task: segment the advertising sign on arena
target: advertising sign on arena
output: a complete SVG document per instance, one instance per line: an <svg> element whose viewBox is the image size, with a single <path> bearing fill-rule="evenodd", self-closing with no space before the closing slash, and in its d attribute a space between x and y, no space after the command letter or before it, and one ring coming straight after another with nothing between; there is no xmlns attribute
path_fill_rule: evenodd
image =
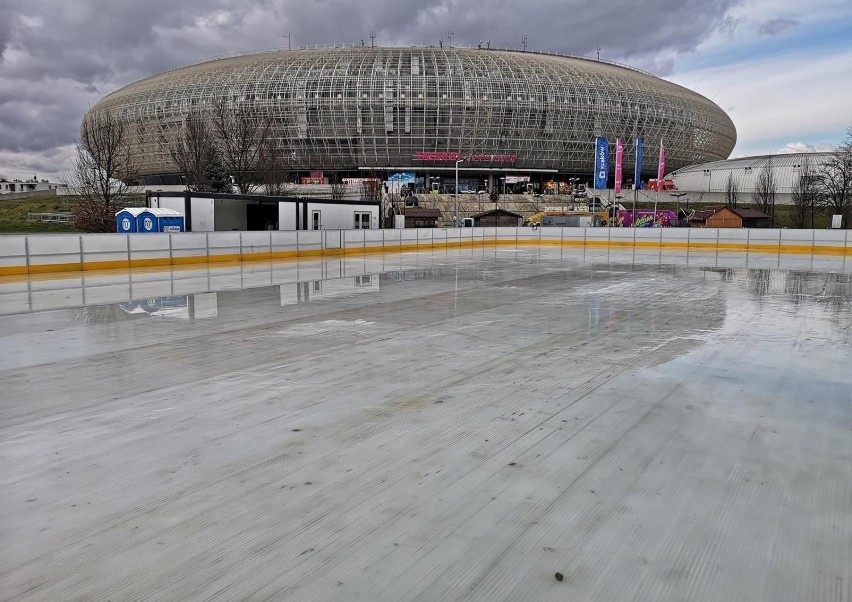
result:
<svg viewBox="0 0 852 602"><path fill-rule="evenodd" d="M388 176L388 182L392 183L401 184L415 183L416 176L415 172L391 172Z"/></svg>
<svg viewBox="0 0 852 602"><path fill-rule="evenodd" d="M513 162L517 160L517 155L509 154L474 154L468 157L459 152L439 152L417 151L415 154L415 160L420 161L457 161L462 160L482 162Z"/></svg>
<svg viewBox="0 0 852 602"><path fill-rule="evenodd" d="M517 155L509 154L475 154L470 158L474 161L497 162L513 162L517 160Z"/></svg>
<svg viewBox="0 0 852 602"><path fill-rule="evenodd" d="M609 148L608 141L603 137L597 137L595 147L595 162L594 185L594 189L606 189L607 185L609 166Z"/></svg>
<svg viewBox="0 0 852 602"><path fill-rule="evenodd" d="M409 191L413 193L416 180L416 172L391 172L388 176L387 185L389 192L396 194L401 194L405 191Z"/></svg>

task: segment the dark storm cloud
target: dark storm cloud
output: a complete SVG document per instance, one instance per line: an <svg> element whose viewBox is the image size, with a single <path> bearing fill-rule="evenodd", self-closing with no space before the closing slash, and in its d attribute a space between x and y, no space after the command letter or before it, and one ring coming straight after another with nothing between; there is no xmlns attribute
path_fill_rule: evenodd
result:
<svg viewBox="0 0 852 602"><path fill-rule="evenodd" d="M578 0L532 0L521 4L513 0L359 0L263 0L259 1L217 0L149 0L143 3L108 0L30 0L23 11L0 8L0 115L0 154L20 153L35 157L56 157L56 149L73 145L83 113L104 95L124 85L172 67L224 54L271 48L287 48L289 35L293 46L332 43L370 43L370 31L375 31L377 44L448 44L448 32L453 31L453 44L475 46L481 41L497 46L520 48L525 35L528 49L593 56L600 45L602 58L631 64L664 76L673 70L673 57L693 50L700 41L722 26L728 8L740 0L658 0L643 3L621 0L593 4Z"/></svg>
<svg viewBox="0 0 852 602"><path fill-rule="evenodd" d="M800 22L794 19L780 18L776 18L767 21L761 24L758 29L758 34L772 36L777 35L788 29L798 26Z"/></svg>
<svg viewBox="0 0 852 602"><path fill-rule="evenodd" d="M31 151L44 152L54 147L72 143L78 134L81 115L88 107L85 101L87 95L76 92L71 86L58 96L45 90L43 85L36 83L21 82L15 89L4 89L0 94L0 150L19 152Z"/></svg>

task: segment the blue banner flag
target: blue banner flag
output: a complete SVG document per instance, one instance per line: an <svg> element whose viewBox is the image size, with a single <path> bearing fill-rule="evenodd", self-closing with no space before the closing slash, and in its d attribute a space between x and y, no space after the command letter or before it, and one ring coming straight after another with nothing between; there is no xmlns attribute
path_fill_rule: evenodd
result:
<svg viewBox="0 0 852 602"><path fill-rule="evenodd" d="M640 137L636 139L636 153L634 185L635 190L641 189L641 175L643 155L643 138Z"/></svg>
<svg viewBox="0 0 852 602"><path fill-rule="evenodd" d="M595 148L595 162L594 189L606 189L607 185L609 166L609 145L607 139L603 137L597 137Z"/></svg>

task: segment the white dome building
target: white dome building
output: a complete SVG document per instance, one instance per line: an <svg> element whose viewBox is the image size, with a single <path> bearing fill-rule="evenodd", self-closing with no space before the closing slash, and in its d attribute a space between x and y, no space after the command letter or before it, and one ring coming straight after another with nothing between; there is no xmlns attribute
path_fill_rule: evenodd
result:
<svg viewBox="0 0 852 602"><path fill-rule="evenodd" d="M673 180L678 190L687 194L691 202L707 204L724 203L727 184L731 177L736 184L742 203L750 203L752 194L756 188L759 176L765 169L770 169L774 178L776 193L776 204L792 204L791 196L805 166L816 174L834 155L830 153L822 153L798 153L754 156L704 163L681 168L668 174L667 178Z"/></svg>

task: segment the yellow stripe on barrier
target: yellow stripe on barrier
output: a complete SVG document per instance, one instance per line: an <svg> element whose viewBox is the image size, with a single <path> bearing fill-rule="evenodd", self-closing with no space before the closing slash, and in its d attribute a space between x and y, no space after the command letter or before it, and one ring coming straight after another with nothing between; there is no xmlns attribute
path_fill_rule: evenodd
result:
<svg viewBox="0 0 852 602"><path fill-rule="evenodd" d="M239 261L243 259L243 254L239 253L226 253L222 254L207 254L207 262L214 263ZM175 257L178 263L199 263L199 260L194 256Z"/></svg>
<svg viewBox="0 0 852 602"><path fill-rule="evenodd" d="M143 267L160 267L164 266L175 265L170 258L167 257L163 258L146 258L130 259L130 268ZM205 260L206 262L206 255Z"/></svg>
<svg viewBox="0 0 852 602"><path fill-rule="evenodd" d="M15 265L11 266L0 266L0 276L7 276L28 275L28 269L26 265Z"/></svg>
<svg viewBox="0 0 852 602"><path fill-rule="evenodd" d="M415 251L431 248L457 248L499 246L560 246L578 248L657 249L712 252L748 252L832 256L852 256L852 247L767 243L740 243L644 240L633 240L534 238L519 237L515 239L472 238L462 239L431 239L418 242L333 249L310 249L279 251L265 251L150 258L132 258L128 260L93 261L62 263L0 266L0 276L26 276L32 274L62 273L161 267L196 266L200 264L232 264L244 261L268 261L304 258Z"/></svg>
<svg viewBox="0 0 852 602"><path fill-rule="evenodd" d="M39 273L62 272L83 271L83 264L79 262L74 263L50 264L35 264L29 266L29 273L34 273L39 274Z"/></svg>

